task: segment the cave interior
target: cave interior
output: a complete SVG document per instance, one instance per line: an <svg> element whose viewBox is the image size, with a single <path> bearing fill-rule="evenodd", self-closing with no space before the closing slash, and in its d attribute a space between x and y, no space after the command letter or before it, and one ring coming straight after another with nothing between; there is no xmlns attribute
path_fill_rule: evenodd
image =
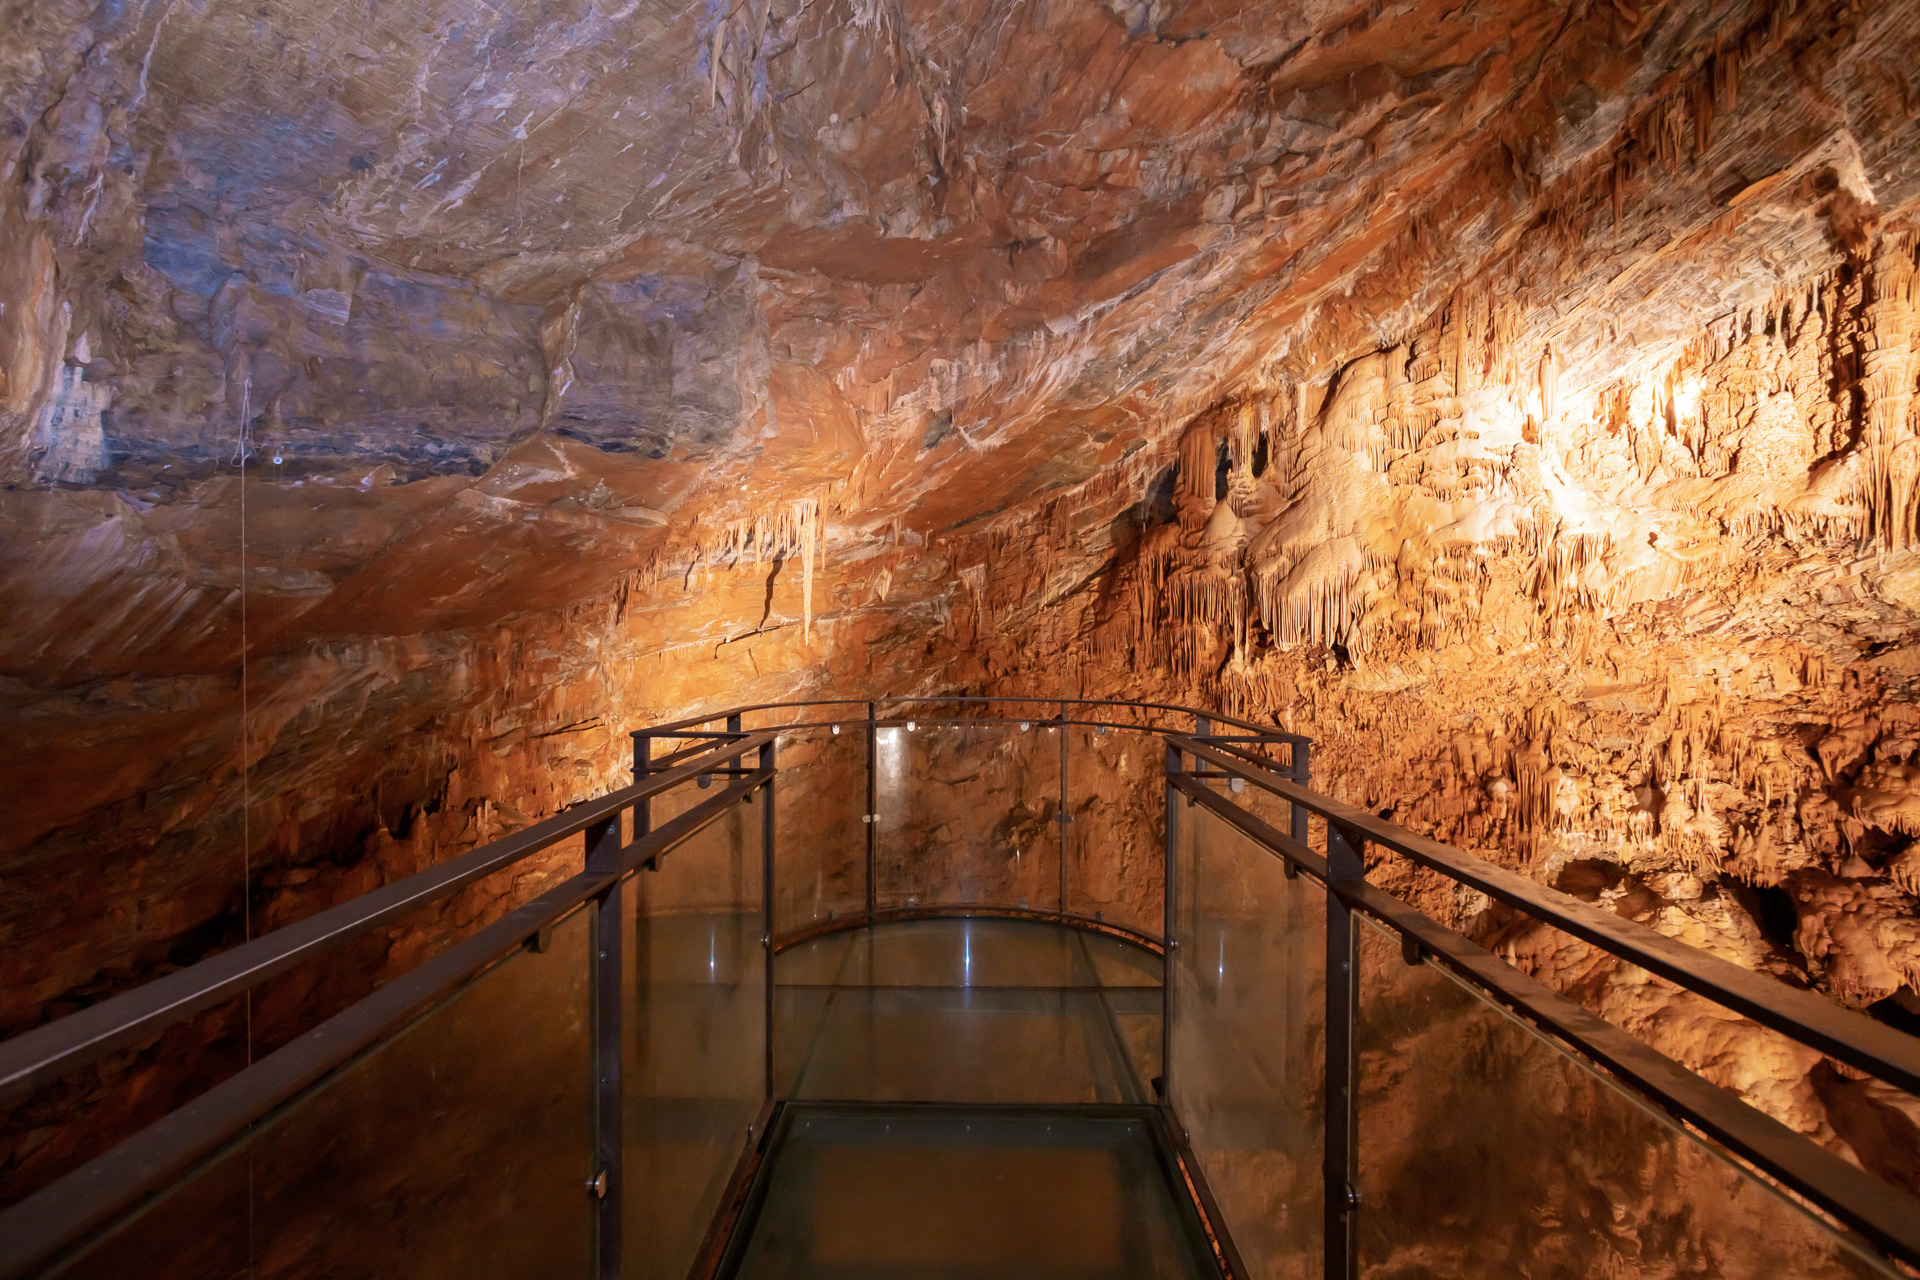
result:
<svg viewBox="0 0 1920 1280"><path fill-rule="evenodd" d="M0 0L0 908L0 1274L543 1275L1919 1275L1920 1257L1870 1224L1920 1206L1920 9L1907 0L262 0ZM360 1006L721 793L745 799L498 967L242 1141L247 1165L355 1191L302 1216L218 1159L50 1262L9 1233L63 1187ZM1426 922L1758 1115L1836 1185L1891 1199L1856 1221L1681 1107L1619 1103L1627 1078L1332 892L1342 861ZM728 746L700 772L339 943L32 1078L7 1075L46 1044L292 930ZM1749 976L1843 1040L1807 1040L1580 931L1595 918ZM436 1192L354 1180L352 1143L431 1112L456 1133L393 1143L477 1170L523 1139L523 1163ZM638 1102L468 1079L462 1065L611 1039ZM540 1145L611 1105L628 1117L617 1229L591 1151ZM1324 859L1303 862L1172 786L1182 776ZM683 1085L727 1117L724 1139L659 1101ZM1358 1002L1323 962L1348 929ZM626 969L589 979L590 951L616 935ZM518 1139L471 1117L525 1104ZM1268 766L1322 809L1239 776ZM1218 938L1217 975L1174 945ZM346 1224L377 1202L386 1243Z"/></svg>

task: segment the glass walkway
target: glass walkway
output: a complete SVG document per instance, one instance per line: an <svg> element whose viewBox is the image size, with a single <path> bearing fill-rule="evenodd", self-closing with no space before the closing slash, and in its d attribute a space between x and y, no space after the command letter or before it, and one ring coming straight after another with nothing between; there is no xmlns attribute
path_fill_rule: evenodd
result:
<svg viewBox="0 0 1920 1280"><path fill-rule="evenodd" d="M1475 893L1613 964L1632 966L1732 1027L1908 1099L1920 1096L1920 1040L1312 791L1307 739L1208 714L1151 704L925 699L761 706L635 731L635 783L407 878L0 1043L0 1106L44 1117L72 1157L0 1213L0 1278L444 1277L711 1280L715 1277L1198 1277L1255 1280L1454 1277L1920 1277L1920 1202L1844 1147L1794 1130L1414 906ZM240 1061L184 1060L170 1029L253 1010L256 996L280 1011L281 1036ZM441 908L469 908L465 930L368 983L369 966ZM143 1112L141 1093L186 1074L186 1094Z"/></svg>

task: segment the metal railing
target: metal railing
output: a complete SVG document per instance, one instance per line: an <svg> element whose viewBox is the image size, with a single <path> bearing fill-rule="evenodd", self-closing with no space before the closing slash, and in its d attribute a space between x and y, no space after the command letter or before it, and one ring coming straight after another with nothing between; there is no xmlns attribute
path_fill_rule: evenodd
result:
<svg viewBox="0 0 1920 1280"><path fill-rule="evenodd" d="M559 920L584 907L589 921L592 1273L623 1275L628 1202L622 1098L635 1063L623 986L636 962L621 952L622 918L631 921L635 876L745 801L757 805L766 1008L761 1052L767 1107L775 1104L775 955L825 933L939 915L996 915L1050 922L1119 936L1164 955L1160 1095L1179 1166L1227 1273L1251 1275L1173 1105L1178 888L1175 864L1185 808L1201 808L1325 892L1322 1194L1325 1277L1356 1276L1358 1051L1358 920L1369 919L1398 934L1408 963L1433 961L1792 1196L1801 1197L1872 1253L1920 1264L1920 1204L1367 881L1363 853L1370 844L1490 897L1909 1093L1920 1089L1919 1040L1309 790L1309 740L1247 721L1155 702L932 696L757 704L634 731L635 783L436 867L0 1044L0 1099L13 1100L573 836L585 836L582 872L481 929L0 1215L0 1278L36 1274L74 1253L232 1142L527 945L537 948ZM1017 762L1024 784L1051 794L1051 812L1028 814L1032 830L1049 823L1058 864L1052 902L933 893L892 902L882 890L882 738L945 729L1058 733L1058 755L1034 750ZM776 789L798 776L775 763L778 743L848 735L864 738L864 794L864 884L847 889L854 908L781 921L778 911L779 850L807 844L776 831ZM1143 734L1163 768L1123 783L1153 789L1165 880L1136 901L1158 906L1160 927L1078 908L1067 834L1102 794L1074 772L1069 730ZM721 1205L736 1207L769 1128L762 1110ZM1284 832L1243 802L1256 794L1288 806ZM655 826L655 801L691 799L691 805ZM719 1243L709 1238L695 1267L717 1265ZM1322 820L1323 849L1308 847L1313 817Z"/></svg>
<svg viewBox="0 0 1920 1280"><path fill-rule="evenodd" d="M1567 1045L1652 1104L1720 1145L1863 1237L1868 1248L1911 1264L1920 1262L1920 1202L1746 1103L1365 879L1363 852L1371 843L1741 1013L1780 1033L1910 1092L1920 1088L1920 1039L1725 960L1308 789L1230 739L1171 733L1167 748L1169 850L1174 843L1181 798L1221 818L1326 892L1325 1019L1324 1267L1328 1277L1357 1275L1355 1218L1361 1207L1356 1181L1355 1107L1360 1093L1354 1035L1357 1004L1357 917L1370 917L1400 936L1408 964L1430 958L1524 1020ZM1291 830L1284 832L1206 785L1223 776L1288 802ZM1324 819L1322 850L1308 845L1309 815Z"/></svg>

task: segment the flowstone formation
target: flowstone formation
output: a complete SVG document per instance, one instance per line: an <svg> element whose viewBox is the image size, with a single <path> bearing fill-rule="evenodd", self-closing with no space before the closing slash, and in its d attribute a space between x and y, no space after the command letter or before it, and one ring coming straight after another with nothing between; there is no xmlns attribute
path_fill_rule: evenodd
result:
<svg viewBox="0 0 1920 1280"><path fill-rule="evenodd" d="M1624 375L1572 381L1544 343L1501 334L1486 292L1456 295L1394 345L1336 364L1325 379L1256 390L1193 419L1162 461L1160 497L1124 511L1098 545L1057 547L1047 536L1113 504L1099 492L1062 499L1042 522L982 538L978 616L1005 639L981 643L999 687L1023 687L1022 654L1089 660L1088 688L1193 697L1315 737L1315 783L1336 795L1719 954L1907 1027L1920 1027L1920 839L1920 617L1915 617L1914 476L1898 461L1919 447L1912 318L1915 238L1900 229L1878 235L1859 259L1775 293L1641 358ZM1846 1148L1892 1181L1920 1187L1913 1103L1702 1001L1388 858L1374 876L1786 1121ZM1021 605L1037 578L1069 578L1088 575L1051 606Z"/></svg>

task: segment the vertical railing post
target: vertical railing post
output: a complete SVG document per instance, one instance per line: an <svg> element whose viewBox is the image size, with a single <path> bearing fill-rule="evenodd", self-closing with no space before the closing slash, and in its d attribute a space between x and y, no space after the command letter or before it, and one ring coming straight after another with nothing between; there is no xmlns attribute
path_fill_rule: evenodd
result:
<svg viewBox="0 0 1920 1280"><path fill-rule="evenodd" d="M632 735L634 750L634 775L636 783L645 782L651 775L651 751L652 737L644 732L635 731ZM636 840L651 831L651 799L641 799L633 808L634 836Z"/></svg>
<svg viewBox="0 0 1920 1280"><path fill-rule="evenodd" d="M1303 738L1290 743L1291 779L1302 788L1309 786L1310 776L1309 744ZM1309 842L1309 812L1302 804L1290 803L1290 836L1304 846Z"/></svg>
<svg viewBox="0 0 1920 1280"><path fill-rule="evenodd" d="M776 814L775 779L771 774L776 767L774 737L759 747L759 766L770 774L762 790L762 854L765 978L765 1096L771 1101L775 1090L774 1044L775 1040L775 917L774 912L775 890Z"/></svg>
<svg viewBox="0 0 1920 1280"><path fill-rule="evenodd" d="M865 901L867 920L871 922L875 914L877 901L876 884L876 864L878 827L876 757L877 743L876 703L869 701L867 705L866 746L866 897Z"/></svg>
<svg viewBox="0 0 1920 1280"><path fill-rule="evenodd" d="M1325 1015L1326 1037L1324 1184L1324 1280L1351 1280L1356 1274L1357 1253L1354 1214L1358 1207L1356 1133L1357 1058L1355 1050L1358 980L1357 934L1350 908L1330 889L1327 896L1325 943ZM1327 822L1327 858L1331 883L1357 883L1365 878L1358 843L1333 822Z"/></svg>
<svg viewBox="0 0 1920 1280"><path fill-rule="evenodd" d="M594 1158L587 1189L594 1198L593 1248L596 1280L619 1280L622 1271L624 1050L622 972L623 951L624 881L617 879L591 903L590 956L591 1057L594 1136ZM617 870L623 845L620 813L586 829L586 865L588 871Z"/></svg>
<svg viewBox="0 0 1920 1280"><path fill-rule="evenodd" d="M1159 1084L1160 1103L1171 1106L1171 1062L1173 1054L1175 953L1178 943L1175 929L1178 846L1178 793L1173 783L1173 775L1181 769L1181 752L1169 741L1164 754L1165 787L1163 930L1163 1026L1162 1067Z"/></svg>
<svg viewBox="0 0 1920 1280"><path fill-rule="evenodd" d="M1069 749L1068 704L1065 699L1059 703L1059 740L1058 858L1058 910L1063 916L1067 910L1068 859L1071 847L1070 833L1073 817L1069 805Z"/></svg>

